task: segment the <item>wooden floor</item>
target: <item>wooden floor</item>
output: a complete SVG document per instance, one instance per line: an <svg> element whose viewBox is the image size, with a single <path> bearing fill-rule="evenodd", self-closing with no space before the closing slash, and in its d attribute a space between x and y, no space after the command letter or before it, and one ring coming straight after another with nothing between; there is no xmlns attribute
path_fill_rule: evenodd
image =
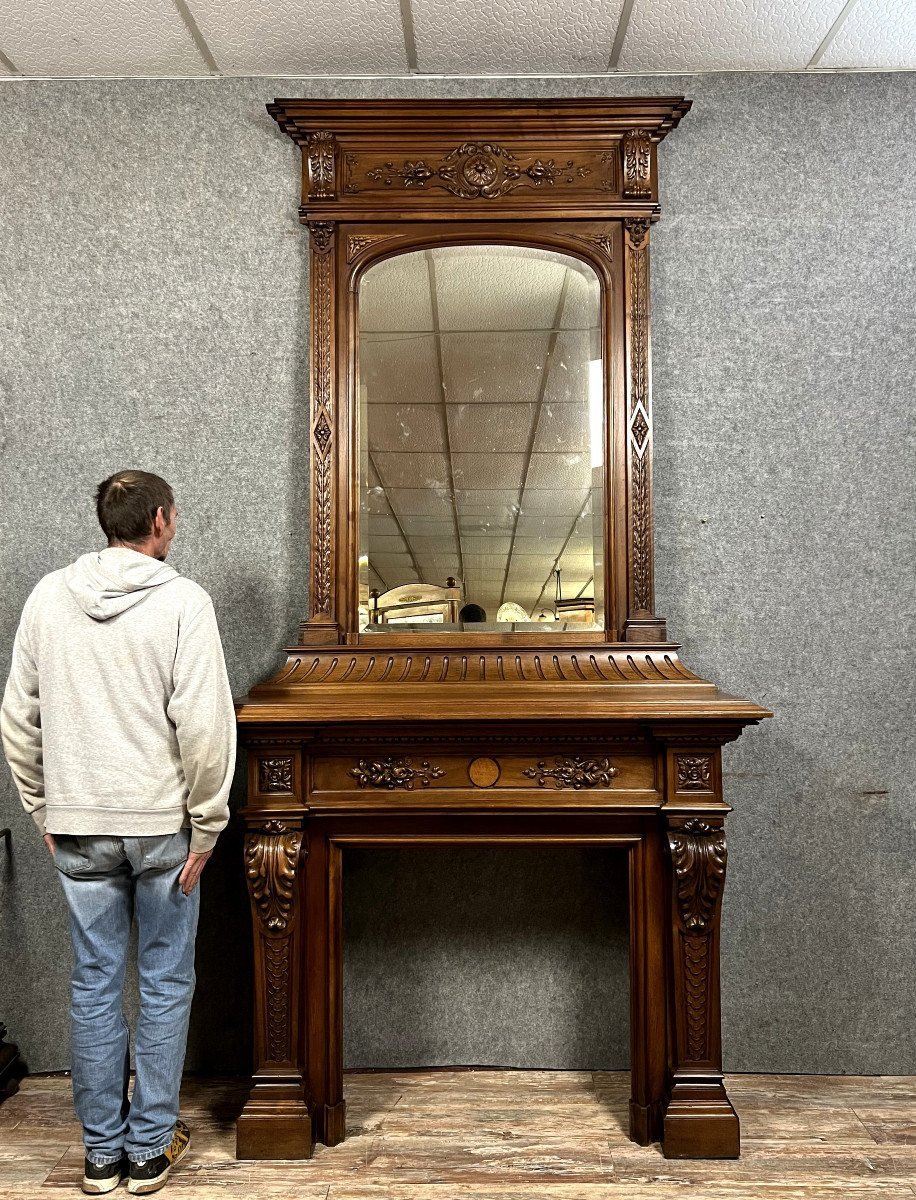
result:
<svg viewBox="0 0 916 1200"><path fill-rule="evenodd" d="M186 1200L260 1200L589 1200L664 1200L675 1197L775 1200L873 1196L888 1200L913 1200L916 1195L916 1078L733 1076L728 1089L742 1120L743 1154L737 1162L665 1161L657 1147L635 1147L625 1135L628 1076L608 1073L481 1070L346 1074L349 1138L337 1148L318 1147L312 1161L241 1163L234 1159L234 1121L247 1091L238 1081L188 1079L183 1094L183 1114L192 1128L192 1149L164 1192ZM26 1078L19 1093L0 1105L0 1199L7 1200L72 1193L82 1177L80 1131L72 1115L68 1077Z"/></svg>

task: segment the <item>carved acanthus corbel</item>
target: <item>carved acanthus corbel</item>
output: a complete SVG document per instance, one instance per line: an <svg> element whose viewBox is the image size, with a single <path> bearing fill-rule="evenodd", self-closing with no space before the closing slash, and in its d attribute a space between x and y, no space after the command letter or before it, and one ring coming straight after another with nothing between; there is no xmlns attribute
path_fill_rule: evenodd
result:
<svg viewBox="0 0 916 1200"><path fill-rule="evenodd" d="M259 919L263 933L269 937L284 936L289 930L296 916L296 885L297 869L304 836L301 830L291 829L280 820L269 820L256 831L246 835L244 852L246 875L253 906Z"/></svg>

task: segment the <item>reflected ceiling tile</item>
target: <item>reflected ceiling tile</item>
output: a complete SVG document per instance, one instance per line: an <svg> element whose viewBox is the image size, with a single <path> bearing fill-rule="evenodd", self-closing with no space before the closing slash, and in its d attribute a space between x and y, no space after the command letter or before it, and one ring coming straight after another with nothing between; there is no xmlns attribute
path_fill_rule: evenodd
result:
<svg viewBox="0 0 916 1200"><path fill-rule="evenodd" d="M428 272L425 255L421 253L408 253L384 260L368 270L362 277L359 290L359 325L361 331L432 331L434 327L433 312L430 297Z"/></svg>
<svg viewBox="0 0 916 1200"><path fill-rule="evenodd" d="M578 514L589 494L587 490L564 492L556 492L545 490L526 490L522 500L522 512L527 515L548 516L569 515L572 519Z"/></svg>
<svg viewBox="0 0 916 1200"><path fill-rule="evenodd" d="M491 536L469 535L462 535L462 545L466 557L484 554L498 554L505 555L509 552L511 545L511 537L506 536L502 533L495 533Z"/></svg>
<svg viewBox="0 0 916 1200"><path fill-rule="evenodd" d="M172 0L147 0L141 5L124 3L120 0L53 0L0 0L0 45L22 74L67 76L90 75L201 75L208 70Z"/></svg>
<svg viewBox="0 0 916 1200"><path fill-rule="evenodd" d="M541 408L534 448L537 452L588 453L590 444L589 409L585 402L565 403L545 400Z"/></svg>
<svg viewBox="0 0 916 1200"><path fill-rule="evenodd" d="M443 332L516 330L521 331L548 330L553 327L562 286L567 274L566 260L558 257L553 261L532 257L526 250L516 248L510 257L494 257L485 246L477 253L463 247L460 257L453 252L433 251L439 322Z"/></svg>
<svg viewBox="0 0 916 1200"><path fill-rule="evenodd" d="M480 490L503 487L519 488L521 484L526 458L525 454L491 453L472 454L468 453L452 454L452 460L456 490Z"/></svg>
<svg viewBox="0 0 916 1200"><path fill-rule="evenodd" d="M513 333L500 335L448 334L442 336L442 356L447 401L455 404L512 403L535 403L539 396L549 344L549 335L545 333Z"/></svg>
<svg viewBox="0 0 916 1200"><path fill-rule="evenodd" d="M571 527L573 519L568 516L536 516L523 512L519 519L517 529L517 535L542 539L557 537L565 538Z"/></svg>
<svg viewBox="0 0 916 1200"><path fill-rule="evenodd" d="M530 439L532 424L536 410L535 404L521 404L503 403L495 405L449 403L447 409L450 443L453 452L471 452L476 450L495 451L518 451L526 448Z"/></svg>
<svg viewBox="0 0 916 1200"><path fill-rule="evenodd" d="M346 5L328 0L314 0L306 7L298 0L189 0L198 25L222 71L229 73L248 74L403 74L408 68L397 0L347 0Z"/></svg>
<svg viewBox="0 0 916 1200"><path fill-rule="evenodd" d="M563 548L566 533L549 538L542 538L526 536L516 536L513 552L513 556L532 555L540 556L547 560L549 556L550 562L546 564L548 568Z"/></svg>
<svg viewBox="0 0 916 1200"><path fill-rule="evenodd" d="M637 0L633 7L618 66L621 71L766 70L805 67L842 8L845 0L796 0L792 3L775 3L771 0L746 0L741 4L730 0L693 0L686 4L679 0Z"/></svg>
<svg viewBox="0 0 916 1200"><path fill-rule="evenodd" d="M555 492L565 492L571 489L579 491L590 486L592 479L592 469L589 453L572 451L568 453L535 453L531 455L530 467L526 481L526 494L528 489L545 489Z"/></svg>
<svg viewBox="0 0 916 1200"><path fill-rule="evenodd" d="M446 490L448 486L448 463L444 455L440 454L379 452L372 457L386 490L390 493L395 488ZM416 511L409 503L405 511Z"/></svg>
<svg viewBox="0 0 916 1200"><path fill-rule="evenodd" d="M370 515L368 519L368 525L370 537L374 541L375 536L384 535L389 535L399 533L399 526L395 519L391 516L380 516Z"/></svg>
<svg viewBox="0 0 916 1200"><path fill-rule="evenodd" d="M437 404L441 402L441 389L435 341L432 335L385 335L383 342L362 338L360 352L360 388L368 403L373 405L399 403L422 404Z"/></svg>
<svg viewBox="0 0 916 1200"><path fill-rule="evenodd" d="M916 68L916 6L912 0L861 0L849 13L817 65L821 67L853 68L877 67Z"/></svg>
<svg viewBox="0 0 916 1200"><path fill-rule="evenodd" d="M389 497L392 507L406 528L406 518L410 515L440 516L452 513L452 503L448 494L422 488L390 488Z"/></svg>
<svg viewBox="0 0 916 1200"><path fill-rule="evenodd" d="M477 0L456 5L440 0L412 0L419 71L478 75L483 74L561 72L603 72L607 67L623 0L504 0L496 6Z"/></svg>
<svg viewBox="0 0 916 1200"><path fill-rule="evenodd" d="M415 405L405 404L399 405L376 403L370 403L368 410L368 433L369 447L372 452L391 450L429 452L445 452L445 438L441 410L428 404Z"/></svg>

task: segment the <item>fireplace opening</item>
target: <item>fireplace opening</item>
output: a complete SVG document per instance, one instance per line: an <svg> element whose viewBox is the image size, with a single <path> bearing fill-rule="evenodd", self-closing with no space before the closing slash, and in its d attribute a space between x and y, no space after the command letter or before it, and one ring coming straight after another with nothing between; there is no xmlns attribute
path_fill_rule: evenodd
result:
<svg viewBox="0 0 916 1200"><path fill-rule="evenodd" d="M620 1070L629 1068L628 887L626 850L603 846L424 846L420 854L412 847L343 850L343 1024L345 1069L438 1067L464 1065L547 1069Z"/></svg>

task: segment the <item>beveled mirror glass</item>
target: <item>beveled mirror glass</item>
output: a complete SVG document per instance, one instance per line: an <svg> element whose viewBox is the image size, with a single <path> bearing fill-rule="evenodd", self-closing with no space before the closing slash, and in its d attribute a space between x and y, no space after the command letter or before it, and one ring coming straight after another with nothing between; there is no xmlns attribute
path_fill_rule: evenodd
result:
<svg viewBox="0 0 916 1200"><path fill-rule="evenodd" d="M544 249L507 245L467 245L408 252L382 260L364 272L359 286L360 628L367 631L441 629L526 630L552 623L558 629L603 628L605 445L600 283L592 268L577 258Z"/></svg>

